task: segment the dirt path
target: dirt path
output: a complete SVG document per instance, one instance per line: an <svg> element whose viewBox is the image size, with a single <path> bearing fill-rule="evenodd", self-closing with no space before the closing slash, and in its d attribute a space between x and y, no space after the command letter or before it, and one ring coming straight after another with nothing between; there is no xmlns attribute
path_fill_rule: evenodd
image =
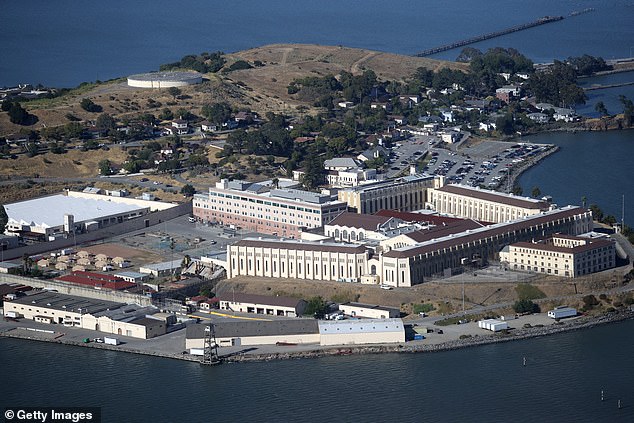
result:
<svg viewBox="0 0 634 423"><path fill-rule="evenodd" d="M352 64L350 68L350 71L352 74L361 73L360 69L360 65L371 58L377 55L379 53L375 52L370 52Z"/></svg>

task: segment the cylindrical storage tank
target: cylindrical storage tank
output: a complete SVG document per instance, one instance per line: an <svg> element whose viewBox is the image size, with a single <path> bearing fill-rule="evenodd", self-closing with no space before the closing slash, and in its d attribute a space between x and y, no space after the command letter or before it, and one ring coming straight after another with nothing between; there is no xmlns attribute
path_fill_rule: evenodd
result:
<svg viewBox="0 0 634 423"><path fill-rule="evenodd" d="M161 88L178 87L202 83L202 74L192 71L185 71L173 72L157 72L132 75L128 77L128 86L142 88Z"/></svg>

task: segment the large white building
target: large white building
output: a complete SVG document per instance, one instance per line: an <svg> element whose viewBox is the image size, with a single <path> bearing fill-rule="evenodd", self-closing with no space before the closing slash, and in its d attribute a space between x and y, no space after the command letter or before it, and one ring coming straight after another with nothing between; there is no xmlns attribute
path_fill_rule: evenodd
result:
<svg viewBox="0 0 634 423"><path fill-rule="evenodd" d="M104 333L144 339L155 337L166 333L166 324L164 320L151 317L158 310L151 308L141 308L137 306L62 294L49 291L45 291L34 294L4 301L4 316L15 315L41 323L58 324L69 327L77 327L97 331Z"/></svg>
<svg viewBox="0 0 634 423"><path fill-rule="evenodd" d="M345 320L339 321L327 321L311 319L307 319L260 321L233 321L229 318L214 324L215 339L219 347L288 344L312 344L326 346L401 343L405 342L405 329L401 319ZM196 324L186 326L186 349L204 349L205 328L209 325Z"/></svg>
<svg viewBox="0 0 634 423"><path fill-rule="evenodd" d="M338 192L338 199L347 203L350 209L362 214L372 214L383 209L403 211L412 211L424 209L427 202L427 191L431 188L439 188L443 183L443 178L429 175L411 175L400 178L343 189Z"/></svg>
<svg viewBox="0 0 634 423"><path fill-rule="evenodd" d="M226 268L228 279L241 275L280 278L290 278L333 281L344 280L358 280L366 271L368 253L365 246L360 245L296 240L247 238L229 246Z"/></svg>
<svg viewBox="0 0 634 423"><path fill-rule="evenodd" d="M609 269L615 267L616 257L615 243L610 239L603 238L595 239L591 238L556 234L549 238L528 242L520 242L504 247L500 253L500 261L506 264L512 270L522 270L545 274L572 278Z"/></svg>
<svg viewBox="0 0 634 423"><path fill-rule="evenodd" d="M550 205L544 201L497 192L464 185L451 184L429 190L429 202L432 208L439 213L452 215L458 217L478 220L485 222L497 223L510 221L540 213L549 209Z"/></svg>
<svg viewBox="0 0 634 423"><path fill-rule="evenodd" d="M7 232L24 233L29 232L42 235L48 240L64 234L76 232L84 232L101 228L142 216L149 213L149 207L146 207L98 199L78 198L59 194L15 203L5 204L5 209L8 216Z"/></svg>
<svg viewBox="0 0 634 423"><path fill-rule="evenodd" d="M318 228L329 222L340 213L347 209L346 203L333 198L329 195L294 189L279 189L271 186L243 181L232 181L222 180L209 189L209 194L196 194L193 203L193 214L199 219L206 222L216 222L228 225L233 225L250 231L287 237L297 237L302 229Z"/></svg>

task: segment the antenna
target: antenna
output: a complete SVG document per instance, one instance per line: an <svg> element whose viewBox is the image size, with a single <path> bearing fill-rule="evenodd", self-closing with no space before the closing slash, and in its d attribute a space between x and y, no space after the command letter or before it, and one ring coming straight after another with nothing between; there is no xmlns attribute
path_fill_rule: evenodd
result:
<svg viewBox="0 0 634 423"><path fill-rule="evenodd" d="M221 360L220 359L217 350L218 346L216 341L215 332L215 325L211 323L205 327L204 348L202 364L209 365L215 364L219 364Z"/></svg>

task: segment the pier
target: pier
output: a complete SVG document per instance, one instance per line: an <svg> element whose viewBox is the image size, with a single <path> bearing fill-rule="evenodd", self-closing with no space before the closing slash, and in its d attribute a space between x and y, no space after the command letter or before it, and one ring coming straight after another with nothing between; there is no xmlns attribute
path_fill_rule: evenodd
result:
<svg viewBox="0 0 634 423"><path fill-rule="evenodd" d="M512 33L517 32L537 26L559 21L565 18L562 16L545 16L534 21L493 32L461 40L456 42L425 50L413 55L416 57L423 57L471 44L482 41L498 37Z"/></svg>

